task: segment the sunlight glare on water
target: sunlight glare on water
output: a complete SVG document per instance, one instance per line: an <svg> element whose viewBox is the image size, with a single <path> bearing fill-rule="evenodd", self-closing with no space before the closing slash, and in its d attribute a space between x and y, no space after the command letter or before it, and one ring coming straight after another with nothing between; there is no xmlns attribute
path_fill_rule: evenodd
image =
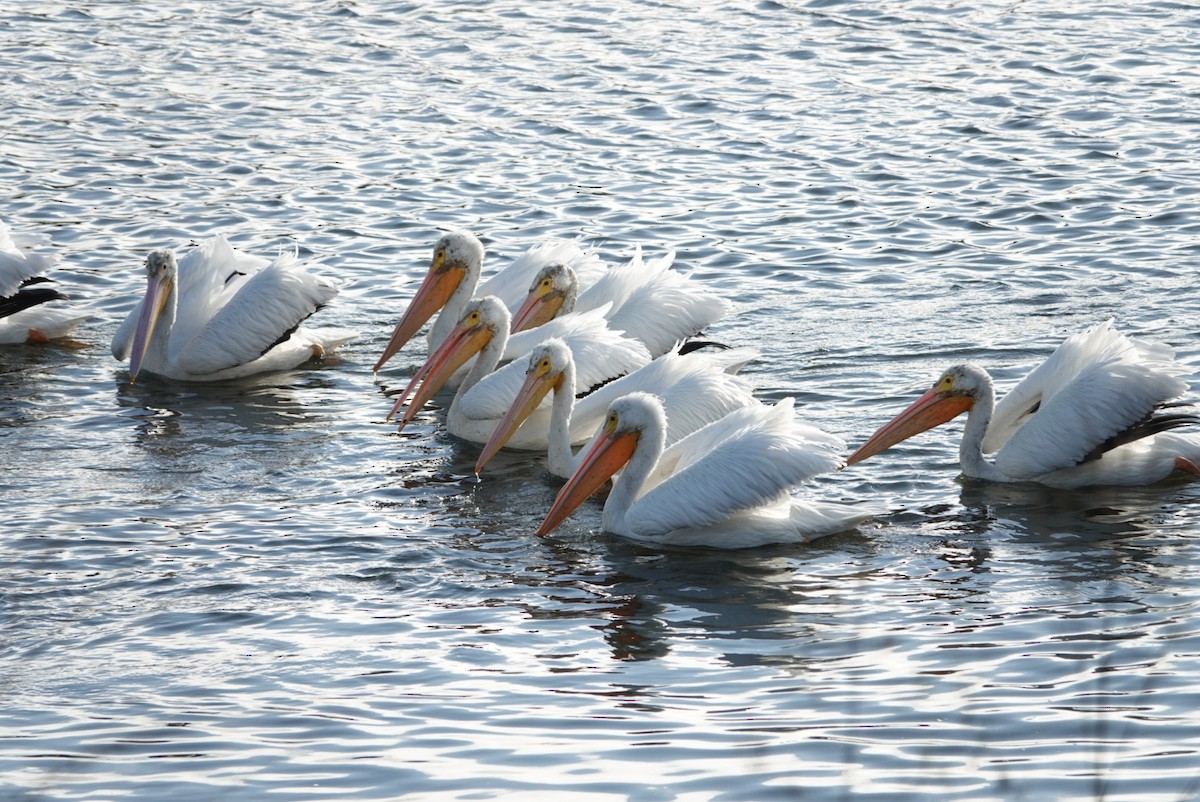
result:
<svg viewBox="0 0 1200 802"><path fill-rule="evenodd" d="M1184 800L1199 797L1197 490L1180 480L1148 488L1060 491L959 479L956 423L801 489L811 497L885 504L880 519L813 544L730 551L645 548L600 531L600 501L589 501L548 539L533 536L558 491L540 454L503 451L476 482L477 447L446 434L441 397L400 434L382 417L427 352L420 336L375 377L371 370L444 230L471 229L487 246L485 272L504 265L540 237L578 238L610 263L677 250L676 265L735 306L707 335L763 352L746 370L764 401L794 396L801 416L857 445L957 361L978 361L1006 388L1067 336L1111 317L1122 331L1172 346L1183 364L1196 368L1197 164L1196 17L1186 5L1155 1L1101 8L1057 1L936 6L912 2L447 3L350 1L286 3L14 3L0 50L0 216L16 231L50 236L57 281L91 317L72 346L9 346L0 351L4 531L0 578L0 798L15 800L605 799ZM108 343L143 291L145 253L219 234L261 257L291 248L342 291L314 320L360 331L335 359L280 374L208 386L129 376Z"/></svg>

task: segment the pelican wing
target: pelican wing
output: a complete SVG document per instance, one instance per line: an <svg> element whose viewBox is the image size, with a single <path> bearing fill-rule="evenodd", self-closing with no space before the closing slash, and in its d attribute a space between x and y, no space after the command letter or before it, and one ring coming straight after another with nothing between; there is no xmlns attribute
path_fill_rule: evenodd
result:
<svg viewBox="0 0 1200 802"><path fill-rule="evenodd" d="M572 432L590 431L603 418L610 403L620 397L636 391L654 394L662 400L667 419L666 443L670 444L737 409L753 402L752 387L749 381L731 373L759 355L756 350L743 348L681 355L677 352L668 353L637 370L605 385L576 402L571 419Z"/></svg>
<svg viewBox="0 0 1200 802"><path fill-rule="evenodd" d="M628 300L635 290L663 270L667 269L675 257L673 251L655 261L648 264L643 261L641 247L637 244L633 255L627 263L607 269L587 289L580 291L574 310L578 312L588 311L599 307L606 303L611 304L613 311L617 310Z"/></svg>
<svg viewBox="0 0 1200 802"><path fill-rule="evenodd" d="M44 237L13 235L5 222L0 219L0 298L11 296L17 292L26 280L42 275L53 265L53 258L48 256L32 252L30 248L47 243Z"/></svg>
<svg viewBox="0 0 1200 802"><path fill-rule="evenodd" d="M1030 479L1046 473L1075 466L1095 456L1105 443L1148 418L1158 406L1184 392L1186 384L1159 362L1141 360L1142 350L1126 347L1105 361L1088 365L1069 383L1042 401L996 455L996 465L1006 475L1016 479Z"/></svg>
<svg viewBox="0 0 1200 802"><path fill-rule="evenodd" d="M995 453L1056 394L1072 385L1082 372L1093 366L1117 361L1142 363L1153 366L1156 371L1177 375L1181 369L1173 363L1173 352L1168 346L1135 340L1117 332L1111 319L1083 332L1070 336L1042 363L1031 371L997 403L983 442L983 450L987 453Z"/></svg>
<svg viewBox="0 0 1200 802"><path fill-rule="evenodd" d="M231 299L219 307L204 326L184 344L178 358L180 366L191 374L208 374L253 361L290 336L303 320L337 295L336 286L303 270L294 254L281 254L276 260L255 274L244 276Z"/></svg>
<svg viewBox="0 0 1200 802"><path fill-rule="evenodd" d="M215 317L219 311L229 303L248 282L271 263L267 259L236 250L223 235L216 235L200 243L180 258L178 268L177 304L176 319L170 334L168 353L172 360L180 360L183 352Z"/></svg>
<svg viewBox="0 0 1200 802"><path fill-rule="evenodd" d="M841 439L794 420L792 399L788 398L770 407L759 405L741 408L691 434L664 451L658 466L649 480L660 479L631 506L625 519L630 529L644 536L659 535L681 529L709 526L738 513L779 501L796 485L818 473L835 469L840 463Z"/></svg>
<svg viewBox="0 0 1200 802"><path fill-rule="evenodd" d="M657 356L668 352L679 342L695 335L723 317L728 311L728 303L721 297L703 288L680 273L668 270L660 273L634 291L620 308L609 316L609 325L644 343L652 355Z"/></svg>

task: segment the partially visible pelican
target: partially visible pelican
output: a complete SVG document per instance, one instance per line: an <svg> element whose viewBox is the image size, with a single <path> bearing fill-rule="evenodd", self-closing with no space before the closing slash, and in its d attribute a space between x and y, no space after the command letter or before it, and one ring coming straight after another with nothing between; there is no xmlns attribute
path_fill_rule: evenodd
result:
<svg viewBox="0 0 1200 802"><path fill-rule="evenodd" d="M117 360L129 359L131 383L142 370L172 379L208 381L237 378L257 373L295 368L309 359L321 358L355 335L344 330L309 330L299 325L339 293L335 284L306 272L294 254L284 253L272 261L238 252L220 235L198 245L178 261L173 250L153 250L146 259L147 289L144 298L130 313L113 337L112 350Z"/></svg>
<svg viewBox="0 0 1200 802"><path fill-rule="evenodd" d="M611 328L644 343L654 358L670 352L679 342L697 334L726 314L728 302L690 279L687 275L670 269L675 255L673 251L656 260L644 262L638 245L631 260L624 265L608 269L589 287L582 289L575 271L567 264L551 263L542 268L531 284L525 301L513 316L513 333L539 326L560 315L593 310L608 304L607 318Z"/></svg>
<svg viewBox="0 0 1200 802"><path fill-rule="evenodd" d="M813 476L839 467L842 440L794 419L792 399L786 398L772 406L758 404L740 408L664 449L666 421L661 400L637 391L613 401L599 431L586 447L579 467L558 494L537 535L547 535L612 475L621 470L604 505L602 529L642 542L667 545L737 548L777 543L807 542L820 536L849 529L878 511L867 507L802 501L791 496L790 489Z"/></svg>
<svg viewBox="0 0 1200 802"><path fill-rule="evenodd" d="M611 401L635 391L651 392L662 400L667 422L666 439L667 445L738 408L759 403L753 398L752 387L746 379L734 375L745 363L757 357L757 352L747 349L733 349L716 352L700 351L684 355L675 350L576 400L576 367L572 351L562 339L552 338L531 350L523 382L512 404L491 433L474 468L477 475L496 452L510 441L530 416L541 407L547 394L553 394L548 429L548 469L552 474L566 479L578 465L571 447L588 439L603 419Z"/></svg>
<svg viewBox="0 0 1200 802"><path fill-rule="evenodd" d="M1111 320L1069 338L996 404L992 379L984 369L969 363L952 367L925 394L877 432L846 460L848 465L860 462L907 438L968 412L959 452L962 471L968 477L999 482L1034 482L1061 488L1109 485L1141 486L1158 482L1177 470L1200 475L1200 438L1163 432L1200 421L1196 415L1160 411L1188 389L1170 347L1132 339L1116 331Z"/></svg>
<svg viewBox="0 0 1200 802"><path fill-rule="evenodd" d="M75 314L52 302L65 300L69 297L46 284L53 283L42 275L53 265L53 258L33 251L35 247L45 244L47 238L27 235L13 236L8 225L0 219L0 345L28 342L41 343L67 336L73 328L88 317Z"/></svg>
<svg viewBox="0 0 1200 802"><path fill-rule="evenodd" d="M430 351L438 346L461 316L468 302L475 297L496 296L512 311L523 301L530 282L544 265L551 262L570 264L584 283L590 285L603 273L605 266L594 253L583 251L574 241L550 240L534 244L521 256L480 285L484 247L471 233L459 231L445 234L436 243L428 272L396 326L388 343L373 369L376 373L398 352L440 308L441 313L428 332L428 347Z"/></svg>
<svg viewBox="0 0 1200 802"><path fill-rule="evenodd" d="M447 413L446 428L452 434L478 443L487 440L499 419L513 402L524 375L524 361L517 360L496 371L507 343L510 318L507 308L498 298L489 296L469 302L462 318L417 372L408 386L396 400L388 417L396 414L412 390L420 384L400 419L401 428L410 422L429 399L467 362L477 356L460 385ZM637 369L651 360L643 345L609 329L598 311L571 317L569 330L560 335L574 356L580 374L579 381L585 387L597 386ZM514 439L513 447L531 449L547 448L547 426L550 413L547 405L539 414L539 420L528 425Z"/></svg>

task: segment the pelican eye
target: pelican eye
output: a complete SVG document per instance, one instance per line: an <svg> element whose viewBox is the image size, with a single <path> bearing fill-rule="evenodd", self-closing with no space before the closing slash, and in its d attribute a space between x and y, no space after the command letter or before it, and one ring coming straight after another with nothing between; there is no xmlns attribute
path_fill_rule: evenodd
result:
<svg viewBox="0 0 1200 802"><path fill-rule="evenodd" d="M608 434L614 431L618 424L618 415L614 412L610 412L605 423L605 430Z"/></svg>

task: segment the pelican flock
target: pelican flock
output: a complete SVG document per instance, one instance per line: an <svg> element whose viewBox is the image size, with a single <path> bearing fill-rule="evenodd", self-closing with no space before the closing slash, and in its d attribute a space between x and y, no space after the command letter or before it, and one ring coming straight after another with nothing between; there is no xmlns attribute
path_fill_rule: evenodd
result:
<svg viewBox="0 0 1200 802"><path fill-rule="evenodd" d="M843 459L844 441L799 418L792 397L765 405L741 369L761 355L753 350L692 341L726 316L730 304L674 266L674 251L646 260L639 245L625 263L609 268L596 253L568 240L540 241L483 281L484 246L473 234L459 230L440 237L424 275L372 369L377 374L428 323L426 355L386 414L404 428L442 389L455 389L443 419L448 433L481 446L475 468L477 477L502 448L545 451L547 473L565 481L536 533L547 536L612 479L601 517L602 530L644 543L689 547L738 548L777 543L801 543L855 527L883 512L878 503L808 500L797 489L816 476L859 464L909 438L967 413L958 453L963 476L989 482L1034 483L1057 488L1156 484L1174 475L1200 476L1200 433L1181 431L1200 423L1200 415L1184 410L1188 373L1169 347L1121 334L1110 319L1070 337L998 401L991 375L975 364L953 365L923 394ZM130 382L146 372L169 380L218 381L293 368L330 354L356 335L351 330L308 328L306 321L339 294L337 284L308 271L293 251L270 259L239 252L218 234L178 256L170 249L153 250L145 259L146 291L112 337L112 354L129 365ZM66 298L45 275L54 260L39 251L45 239L16 235L0 220L0 343L44 343L67 336L86 317L63 305Z"/></svg>
<svg viewBox="0 0 1200 802"><path fill-rule="evenodd" d="M447 415L447 430L458 437L479 442L486 442L499 419L515 397L520 376L512 362L500 371L496 369L508 342L510 322L508 310L497 297L488 296L470 302L459 322L416 373L414 379L393 404L389 417L397 412L417 381L419 386L401 417L401 425L407 424L460 367L477 355L465 379L460 383ZM608 328L601 315L592 313L570 318L566 327L555 326L555 320L537 329L556 328L555 336L563 339L578 357L581 374L589 387L604 384L648 363L650 356L644 345ZM538 431L531 425L521 443L526 448L546 448L546 424Z"/></svg>

